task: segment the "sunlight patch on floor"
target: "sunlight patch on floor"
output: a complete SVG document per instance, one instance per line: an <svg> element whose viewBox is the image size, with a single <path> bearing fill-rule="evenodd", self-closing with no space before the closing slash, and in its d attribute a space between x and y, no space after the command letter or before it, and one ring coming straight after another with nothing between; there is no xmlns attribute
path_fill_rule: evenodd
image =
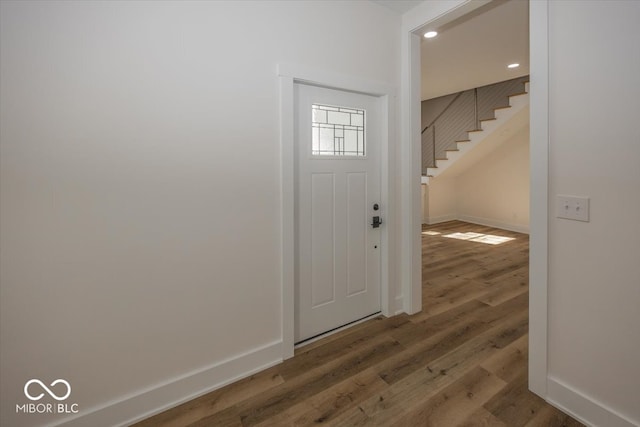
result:
<svg viewBox="0 0 640 427"><path fill-rule="evenodd" d="M425 235L430 235L432 236L439 235L442 233L435 231L423 231L422 234Z"/></svg>
<svg viewBox="0 0 640 427"><path fill-rule="evenodd" d="M462 233L456 232L458 233L447 234L449 235L443 235L443 237L476 242L494 245L497 245L514 240L516 238L509 237L470 232Z"/></svg>

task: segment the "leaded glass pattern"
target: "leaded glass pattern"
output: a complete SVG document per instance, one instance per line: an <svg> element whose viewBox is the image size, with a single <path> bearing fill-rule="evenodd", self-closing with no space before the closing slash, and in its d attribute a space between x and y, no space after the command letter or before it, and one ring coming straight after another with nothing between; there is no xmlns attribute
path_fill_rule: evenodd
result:
<svg viewBox="0 0 640 427"><path fill-rule="evenodd" d="M365 110L352 108L329 106L317 104L312 104L312 155L327 156L365 156Z"/></svg>

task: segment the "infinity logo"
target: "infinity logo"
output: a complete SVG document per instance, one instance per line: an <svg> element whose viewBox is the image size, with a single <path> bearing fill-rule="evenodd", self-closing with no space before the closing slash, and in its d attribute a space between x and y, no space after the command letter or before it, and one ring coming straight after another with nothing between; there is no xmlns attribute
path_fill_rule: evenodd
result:
<svg viewBox="0 0 640 427"><path fill-rule="evenodd" d="M70 396L71 392L71 386L67 381L62 379L58 379L54 381L50 384L50 387L53 387L60 383L64 384L67 388L66 394L62 396L58 396L41 381L37 379L31 379L25 384L24 389L24 393L26 397L33 401L40 400L44 395L44 393L34 396L30 395L28 389L32 383L36 383L40 385L50 396L59 401L65 400Z"/></svg>

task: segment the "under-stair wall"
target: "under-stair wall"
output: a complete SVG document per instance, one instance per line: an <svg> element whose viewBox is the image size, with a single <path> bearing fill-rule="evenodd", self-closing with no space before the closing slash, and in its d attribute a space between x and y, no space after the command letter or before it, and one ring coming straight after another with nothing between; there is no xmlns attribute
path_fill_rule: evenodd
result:
<svg viewBox="0 0 640 427"><path fill-rule="evenodd" d="M447 151L455 151L457 147L457 141L465 141L469 139L468 132L481 130L481 121L494 119L496 109L509 107L509 96L523 93L525 89L525 84L529 79L528 75L513 79L433 99L422 102L422 160L423 174L427 176L427 168L432 168L436 166L436 159L447 159Z"/></svg>
<svg viewBox="0 0 640 427"><path fill-rule="evenodd" d="M480 161L468 167L461 173L454 176L447 174L431 179L428 185L422 184L423 200L423 224L433 224L453 220L460 220L518 232L529 233L529 128L527 123Z"/></svg>

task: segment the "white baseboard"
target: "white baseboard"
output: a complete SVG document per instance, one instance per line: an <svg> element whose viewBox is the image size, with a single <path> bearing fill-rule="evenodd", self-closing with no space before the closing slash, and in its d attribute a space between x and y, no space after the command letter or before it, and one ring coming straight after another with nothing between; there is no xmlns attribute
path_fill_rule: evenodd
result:
<svg viewBox="0 0 640 427"><path fill-rule="evenodd" d="M393 312L395 316L404 312L403 305L403 297L401 294L400 296L396 296L395 301L395 309Z"/></svg>
<svg viewBox="0 0 640 427"><path fill-rule="evenodd" d="M427 217L424 219L424 223L428 225L431 225L449 221L456 220L457 216L454 214L447 214L449 215L445 215L436 217Z"/></svg>
<svg viewBox="0 0 640 427"><path fill-rule="evenodd" d="M56 426L72 427L91 426L99 427L126 426L142 420L243 378L282 362L282 341L277 341L207 367L170 380L162 384L132 393L119 399L100 406L83 410L80 415L57 424Z"/></svg>
<svg viewBox="0 0 640 427"><path fill-rule="evenodd" d="M547 384L547 401L554 406L588 426L597 427L636 427L640 425L639 420L633 421L594 399L585 395L556 379L549 377Z"/></svg>
<svg viewBox="0 0 640 427"><path fill-rule="evenodd" d="M491 219L471 216L463 215L457 215L457 219L461 221L482 225L520 233L529 234L529 227L527 226L518 225L506 223Z"/></svg>
<svg viewBox="0 0 640 427"><path fill-rule="evenodd" d="M525 226L506 223L486 218L455 214L449 214L436 217L427 217L423 219L423 224L432 225L449 221L457 220L501 229L511 231L527 234L529 234L529 227Z"/></svg>

